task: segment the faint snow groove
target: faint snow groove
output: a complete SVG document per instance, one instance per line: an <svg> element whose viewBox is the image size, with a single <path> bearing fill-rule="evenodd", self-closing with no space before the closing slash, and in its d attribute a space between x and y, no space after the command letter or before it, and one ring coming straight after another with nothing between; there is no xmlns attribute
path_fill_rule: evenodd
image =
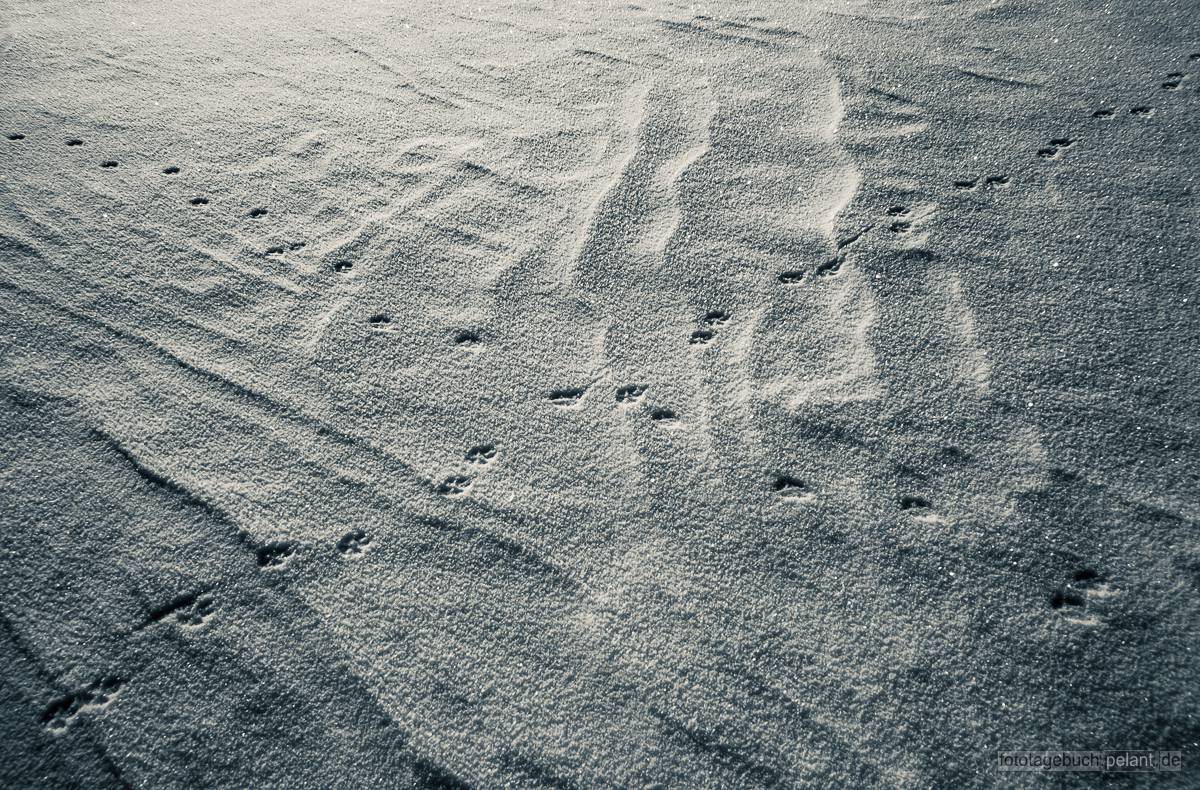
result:
<svg viewBox="0 0 1200 790"><path fill-rule="evenodd" d="M185 360L173 351L157 342L55 301L24 287L14 285L10 290L21 293L50 308L66 314L82 323L99 328L120 339L150 351L183 370L207 381L228 393L252 403L279 417L315 428L317 433L344 445L354 446L399 467L400 471L414 480L424 483L428 480L404 461L363 439L347 433L295 407L259 392L226 376Z"/></svg>
<svg viewBox="0 0 1200 790"><path fill-rule="evenodd" d="M758 787L774 787L779 785L784 778L776 768L755 760L753 754L721 739L718 734L703 730L691 722L684 722L652 706L648 709L652 716L660 721L665 731L689 747L696 753L710 758L713 762L736 775L742 781Z"/></svg>
<svg viewBox="0 0 1200 790"><path fill-rule="evenodd" d="M566 570L552 563L524 544L493 530L470 526L462 526L440 519L427 522L435 528L473 542L479 547L499 560L512 564L531 575L551 581L568 593L576 593L579 589L580 585Z"/></svg>
<svg viewBox="0 0 1200 790"><path fill-rule="evenodd" d="M1033 83L1011 78L986 74L959 67L954 67L954 70L964 75L989 82L1031 88L1041 88L1045 86L1041 83Z"/></svg>
<svg viewBox="0 0 1200 790"><path fill-rule="evenodd" d="M389 62L338 37L325 31L321 31L327 37L352 53L365 58L378 68L402 80L396 87L408 90L423 100L452 109L464 109L462 105L428 91L414 84L409 76L398 69Z"/></svg>
<svg viewBox="0 0 1200 790"><path fill-rule="evenodd" d="M719 28L725 26L719 23L714 27L709 27L699 23L707 21L715 21L708 17L695 17L691 20L683 22L674 20L662 19L657 20L660 26L672 32L688 35L696 35L706 38L714 39L721 42L731 42L753 47L772 49L781 48L779 43L754 37L725 32Z"/></svg>
<svg viewBox="0 0 1200 790"><path fill-rule="evenodd" d="M588 57L606 62L623 65L638 65L629 60L600 51L583 48L576 48L572 51L578 55Z"/></svg>
<svg viewBox="0 0 1200 790"><path fill-rule="evenodd" d="M189 506L199 509L219 521L230 524L235 524L234 519L219 506L209 502L186 486L152 469L140 460L133 451L112 435L100 428L91 427L92 434L129 464L139 477L153 487L163 490L173 495Z"/></svg>

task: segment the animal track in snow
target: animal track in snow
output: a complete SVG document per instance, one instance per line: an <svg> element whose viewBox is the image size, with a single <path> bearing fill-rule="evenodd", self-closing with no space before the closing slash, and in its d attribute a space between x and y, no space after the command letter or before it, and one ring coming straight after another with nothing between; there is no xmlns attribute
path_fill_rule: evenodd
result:
<svg viewBox="0 0 1200 790"><path fill-rule="evenodd" d="M193 597L174 610L172 614L174 619L179 625L190 628L198 628L206 624L212 617L216 609L215 599L209 594L202 594Z"/></svg>
<svg viewBox="0 0 1200 790"><path fill-rule="evenodd" d="M705 324L717 326L727 323L731 317L731 312L726 310L718 309L708 311L702 320Z"/></svg>
<svg viewBox="0 0 1200 790"><path fill-rule="evenodd" d="M180 171L180 167L172 165L164 168L162 172L165 174L170 175L178 174Z"/></svg>
<svg viewBox="0 0 1200 790"><path fill-rule="evenodd" d="M20 133L10 133L7 137L8 140L13 141L17 141L25 139L25 135Z"/></svg>
<svg viewBox="0 0 1200 790"><path fill-rule="evenodd" d="M340 261L334 263L332 267L335 272L340 273L344 273L349 271L353 268L353 263L349 261Z"/></svg>
<svg viewBox="0 0 1200 790"><path fill-rule="evenodd" d="M209 199L201 196L202 197L194 197L189 200L190 204L196 206L205 205L209 203Z"/></svg>
<svg viewBox="0 0 1200 790"><path fill-rule="evenodd" d="M1060 157L1062 151L1074 144L1075 140L1065 137L1051 139L1048 145L1038 150L1038 157L1045 159L1056 159Z"/></svg>
<svg viewBox="0 0 1200 790"><path fill-rule="evenodd" d="M805 502L814 500L815 496L803 480L789 475L776 475L771 485L772 489L782 498L790 501Z"/></svg>
<svg viewBox="0 0 1200 790"><path fill-rule="evenodd" d="M954 182L954 188L962 190L972 190L976 188L977 184L977 180L960 179Z"/></svg>
<svg viewBox="0 0 1200 790"><path fill-rule="evenodd" d="M837 274L845 260L845 256L839 256L833 258L818 266L815 271L815 274L820 277L832 276Z"/></svg>
<svg viewBox="0 0 1200 790"><path fill-rule="evenodd" d="M889 229L891 232L901 234L910 232L912 228L912 222L902 220L898 220L893 222L889 225Z"/></svg>
<svg viewBox="0 0 1200 790"><path fill-rule="evenodd" d="M374 329L378 331L385 331L391 323L391 317L385 313L377 313L368 318L368 324Z"/></svg>
<svg viewBox="0 0 1200 790"><path fill-rule="evenodd" d="M1182 72L1172 72L1166 76L1166 80L1162 84L1162 88L1166 90L1178 90L1185 76Z"/></svg>
<svg viewBox="0 0 1200 790"><path fill-rule="evenodd" d="M1101 108L1092 113L1092 118L1106 119L1110 119L1115 116L1115 109L1105 108Z"/></svg>
<svg viewBox="0 0 1200 790"><path fill-rule="evenodd" d="M1006 188L1010 182L1010 178L1005 175L1000 175L998 176L989 176L984 181L985 188L994 189Z"/></svg>
<svg viewBox="0 0 1200 790"><path fill-rule="evenodd" d="M689 344L696 345L706 345L714 338L716 333L712 330L708 329L699 329L692 332L689 340Z"/></svg>
<svg viewBox="0 0 1200 790"><path fill-rule="evenodd" d="M493 444L481 444L473 447L466 453L465 460L472 464L481 465L487 465L497 457L497 447Z"/></svg>
<svg viewBox="0 0 1200 790"><path fill-rule="evenodd" d="M801 270L793 270L780 273L777 277L778 281L785 284L793 284L801 282L804 276L804 272Z"/></svg>
<svg viewBox="0 0 1200 790"><path fill-rule="evenodd" d="M1050 603L1053 610L1070 622L1081 625L1098 625L1101 621L1097 609L1103 600L1114 595L1115 591L1097 571L1089 567L1084 567L1074 572L1070 581L1056 589L1051 595Z"/></svg>
<svg viewBox="0 0 1200 790"><path fill-rule="evenodd" d="M932 504L929 500L919 496L905 495L900 498L900 506L901 510L908 512L914 519L920 522L931 523L937 523L941 521L939 517L932 509Z"/></svg>
<svg viewBox="0 0 1200 790"><path fill-rule="evenodd" d="M81 716L95 714L108 708L119 695L124 684L122 680L113 676L106 676L90 684L83 689L67 694L51 703L44 711L41 718L43 723L52 733L62 733Z"/></svg>
<svg viewBox="0 0 1200 790"><path fill-rule="evenodd" d="M204 590L185 594L154 610L151 614L147 624L168 621L172 621L183 627L198 628L208 622L216 611L216 599L208 592Z"/></svg>
<svg viewBox="0 0 1200 790"><path fill-rule="evenodd" d="M651 411L650 416L651 420L658 422L673 422L679 420L677 415L672 409L661 407L656 407Z"/></svg>
<svg viewBox="0 0 1200 790"><path fill-rule="evenodd" d="M118 167L118 162L114 160L105 160L100 163L100 168L114 168Z"/></svg>
<svg viewBox="0 0 1200 790"><path fill-rule="evenodd" d="M301 242L291 242L286 245L277 245L267 248L264 255L281 255L288 251L298 251L306 246L305 242L299 241Z"/></svg>
<svg viewBox="0 0 1200 790"><path fill-rule="evenodd" d="M471 478L465 475L454 474L447 477L437 485L435 490L440 494L446 496L453 496L460 495L466 492L471 485Z"/></svg>
<svg viewBox="0 0 1200 790"><path fill-rule="evenodd" d="M1137 117L1150 117L1154 115L1155 111L1153 107L1145 106L1131 107L1130 114Z"/></svg>
<svg viewBox="0 0 1200 790"><path fill-rule="evenodd" d="M256 549L256 557L258 565L265 569L281 569L290 562L296 551L296 544L290 541L275 541L263 545Z"/></svg>
<svg viewBox="0 0 1200 790"><path fill-rule="evenodd" d="M361 529L354 529L342 536L336 544L336 548L339 553L345 556L356 556L362 554L370 548L371 538Z"/></svg>
<svg viewBox="0 0 1200 790"><path fill-rule="evenodd" d="M264 216L269 213L267 208L261 207L256 207L249 210L247 216L251 218L258 218Z"/></svg>
<svg viewBox="0 0 1200 790"><path fill-rule="evenodd" d="M83 145L84 140L77 138L70 138L65 141L65 145L70 147L74 147Z"/></svg>
<svg viewBox="0 0 1200 790"><path fill-rule="evenodd" d="M910 209L904 206L896 205L888 208L886 212L887 215L893 217L905 216L910 213Z"/></svg>
<svg viewBox="0 0 1200 790"><path fill-rule="evenodd" d="M900 506L902 510L926 510L931 508L932 504L927 500L923 498L915 496L903 496L900 500Z"/></svg>
<svg viewBox="0 0 1200 790"><path fill-rule="evenodd" d="M647 386L632 384L618 388L615 396L618 403L634 403L646 392Z"/></svg>
<svg viewBox="0 0 1200 790"><path fill-rule="evenodd" d="M564 388L551 391L548 395L548 400L555 405L563 407L569 407L577 405L585 392L585 388Z"/></svg>
<svg viewBox="0 0 1200 790"><path fill-rule="evenodd" d="M479 334L471 330L460 330L454 334L453 341L457 346L469 348L475 347L480 344L480 338Z"/></svg>

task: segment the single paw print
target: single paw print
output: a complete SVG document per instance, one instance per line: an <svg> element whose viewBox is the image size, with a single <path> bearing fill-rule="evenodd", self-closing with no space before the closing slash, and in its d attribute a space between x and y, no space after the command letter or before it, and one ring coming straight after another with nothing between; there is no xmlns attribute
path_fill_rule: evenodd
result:
<svg viewBox="0 0 1200 790"><path fill-rule="evenodd" d="M338 552L345 556L355 556L363 554L370 547L371 539L362 529L354 529L342 536L339 540L336 546Z"/></svg>
<svg viewBox="0 0 1200 790"><path fill-rule="evenodd" d="M263 545L256 549L256 556L259 567L265 569L282 569L290 562L296 551L296 544L289 541L275 541Z"/></svg>
<svg viewBox="0 0 1200 790"><path fill-rule="evenodd" d="M1166 76L1165 80L1161 86L1164 90L1178 90L1186 76L1181 72L1172 72Z"/></svg>
<svg viewBox="0 0 1200 790"><path fill-rule="evenodd" d="M619 388L616 392L616 400L620 403L635 403L646 392L647 387L643 385L630 384Z"/></svg>
<svg viewBox="0 0 1200 790"><path fill-rule="evenodd" d="M1115 589L1093 568L1083 568L1073 573L1070 581L1059 587L1052 593L1050 601L1052 609L1069 622L1080 625L1099 625L1105 600L1115 594Z"/></svg>
<svg viewBox="0 0 1200 790"><path fill-rule="evenodd" d="M436 492L445 496L457 496L465 493L471 485L471 478L464 475L455 474L447 477L436 486Z"/></svg>
<svg viewBox="0 0 1200 790"><path fill-rule="evenodd" d="M475 348L480 344L481 338L477 332L470 330L462 330L455 333L453 337L454 344L460 347L469 348Z"/></svg>
<svg viewBox="0 0 1200 790"><path fill-rule="evenodd" d="M177 610L174 614L175 621L184 627L199 628L210 620L216 609L216 602L210 594L202 594L189 604Z"/></svg>
<svg viewBox="0 0 1200 790"><path fill-rule="evenodd" d="M702 320L706 324L713 326L718 326L727 323L731 318L731 312L726 310L719 309L715 309L707 312Z"/></svg>
<svg viewBox="0 0 1200 790"><path fill-rule="evenodd" d="M827 277L836 275L845 261L845 256L837 256L816 267L815 274L820 277Z"/></svg>
<svg viewBox="0 0 1200 790"><path fill-rule="evenodd" d="M565 388L551 391L548 395L548 400L554 405L566 408L573 407L579 403L585 392L585 388Z"/></svg>
<svg viewBox="0 0 1200 790"><path fill-rule="evenodd" d="M497 447L493 444L482 444L471 448L465 455L465 460L470 463L483 466L491 463L497 457Z"/></svg>
<svg viewBox="0 0 1200 790"><path fill-rule="evenodd" d="M80 690L68 694L54 701L44 710L41 718L44 726L53 733L62 733L76 721L80 716L98 713L109 707L119 695L123 685L121 680L112 676L106 676Z"/></svg>
<svg viewBox="0 0 1200 790"><path fill-rule="evenodd" d="M789 475L776 475L770 486L780 498L794 502L809 502L815 500L815 495L803 480Z"/></svg>
<svg viewBox="0 0 1200 790"><path fill-rule="evenodd" d="M1048 145L1038 150L1038 157L1045 159L1056 159L1060 157L1062 152L1074 144L1074 140L1066 137L1061 137L1050 140Z"/></svg>

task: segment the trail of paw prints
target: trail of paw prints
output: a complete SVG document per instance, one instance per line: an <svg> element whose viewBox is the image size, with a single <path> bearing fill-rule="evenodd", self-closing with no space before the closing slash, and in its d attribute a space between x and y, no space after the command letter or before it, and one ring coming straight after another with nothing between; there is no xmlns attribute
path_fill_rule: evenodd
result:
<svg viewBox="0 0 1200 790"><path fill-rule="evenodd" d="M1094 568L1084 567L1074 572L1070 580L1054 590L1050 597L1051 609L1065 620L1074 624L1093 626L1101 624L1105 601L1117 593L1116 589L1103 578Z"/></svg>
<svg viewBox="0 0 1200 790"><path fill-rule="evenodd" d="M635 384L630 384L621 387L616 390L615 398L618 404L628 407L638 403L649 389L649 385ZM648 413L651 421L658 424L669 425L677 424L679 420L678 414L671 408L660 406L652 406ZM710 311L708 318L715 323L723 323L729 319L729 313L724 311Z"/></svg>
<svg viewBox="0 0 1200 790"><path fill-rule="evenodd" d="M954 180L953 185L956 189L964 191L972 191L981 187L985 190L999 190L1007 188L1011 182L1011 178L1007 175L996 175L985 177L981 179L977 178L971 178Z"/></svg>
<svg viewBox="0 0 1200 790"><path fill-rule="evenodd" d="M119 168L120 162L116 159L102 159L99 163L99 168L111 170ZM188 201L190 205L198 207L208 205L210 201L208 197L201 195L191 197ZM247 215L251 218L259 218L268 214L268 209L261 206L250 208ZM78 137L70 137L63 140L66 147L77 148L85 145L85 141ZM165 175L177 175L181 173L181 167L173 163L162 168L161 172ZM21 141L26 139L26 134L19 132L12 132L5 135L9 141Z"/></svg>
<svg viewBox="0 0 1200 790"><path fill-rule="evenodd" d="M444 497L456 497L466 494L475 483L475 479L469 470L454 472L441 479L434 487L435 492ZM466 451L463 457L463 462L477 472L484 471L499 459L499 451L495 443L481 443L473 446Z"/></svg>
<svg viewBox="0 0 1200 790"><path fill-rule="evenodd" d="M699 320L700 327L692 332L689 338L689 345L705 346L717 337L717 328L729 322L732 317L731 311L719 308L707 311Z"/></svg>
<svg viewBox="0 0 1200 790"><path fill-rule="evenodd" d="M875 226L870 225L837 242L837 252L813 269L813 277L817 279L837 276L847 259L849 248L864 238ZM806 277L806 273L804 269L785 270L776 275L776 279L780 284L790 286L802 283Z"/></svg>
<svg viewBox="0 0 1200 790"><path fill-rule="evenodd" d="M1148 118L1153 116L1157 113L1154 107L1147 105L1139 105L1130 108L1128 112L1130 116L1137 118ZM1116 117L1120 109L1115 107L1106 107L1095 110L1091 117L1102 120L1110 120Z"/></svg>
<svg viewBox="0 0 1200 790"><path fill-rule="evenodd" d="M1161 84L1161 88L1165 90L1172 91L1179 90L1183 82L1188 78L1183 72L1170 72Z"/></svg>
<svg viewBox="0 0 1200 790"><path fill-rule="evenodd" d="M51 702L42 713L41 719L44 726L52 733L59 734L65 732L81 717L97 715L110 707L120 694L124 684L122 680L114 676L105 676L83 688L65 695Z"/></svg>
<svg viewBox="0 0 1200 790"><path fill-rule="evenodd" d="M1179 92L1192 77L1184 71L1177 70L1166 73L1159 84L1160 89L1165 92ZM1144 119L1152 117L1157 113L1156 108L1150 105L1137 105L1129 108L1128 112L1130 116ZM1096 109L1091 114L1093 118L1103 120L1111 120L1117 116L1120 108L1110 106ZM1189 65L1200 61L1200 53L1192 53L1187 60ZM1200 93L1200 88L1195 92Z"/></svg>
<svg viewBox="0 0 1200 790"><path fill-rule="evenodd" d="M277 256L285 254L287 252L296 252L306 247L306 242L300 241L296 241L285 244L276 245L266 248L264 256Z"/></svg>

